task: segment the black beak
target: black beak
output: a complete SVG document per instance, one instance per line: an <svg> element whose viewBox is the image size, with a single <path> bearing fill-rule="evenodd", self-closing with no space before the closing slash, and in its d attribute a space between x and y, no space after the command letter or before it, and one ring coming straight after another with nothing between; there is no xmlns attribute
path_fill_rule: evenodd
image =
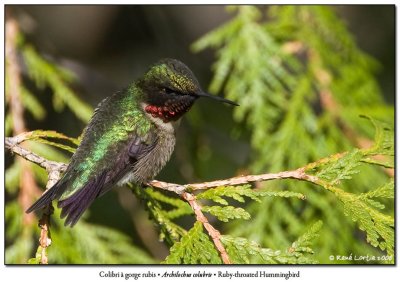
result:
<svg viewBox="0 0 400 282"><path fill-rule="evenodd" d="M197 96L202 97L206 97L222 102L233 105L238 106L240 105L236 103L227 99L217 96L209 94L210 93L203 92L199 92L201 93L196 93Z"/></svg>

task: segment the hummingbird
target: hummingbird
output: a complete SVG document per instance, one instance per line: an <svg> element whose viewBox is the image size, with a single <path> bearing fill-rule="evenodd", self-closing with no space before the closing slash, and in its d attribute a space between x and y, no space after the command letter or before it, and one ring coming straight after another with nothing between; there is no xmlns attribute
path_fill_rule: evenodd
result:
<svg viewBox="0 0 400 282"><path fill-rule="evenodd" d="M154 178L166 164L172 155L176 141L175 134L181 118L191 107L198 98L205 97L233 105L239 105L232 101L204 92L200 86L198 81L190 69L183 63L175 59L163 59L150 67L144 75L136 81L128 85L125 89L114 94L100 102L83 133L82 141L73 155L67 168L60 180L42 195L26 212L29 213L47 206L54 200L58 200L58 206L61 210L61 218L65 218L64 226L74 226L85 211L95 199L105 194L115 186L120 186L130 182L142 186Z"/></svg>

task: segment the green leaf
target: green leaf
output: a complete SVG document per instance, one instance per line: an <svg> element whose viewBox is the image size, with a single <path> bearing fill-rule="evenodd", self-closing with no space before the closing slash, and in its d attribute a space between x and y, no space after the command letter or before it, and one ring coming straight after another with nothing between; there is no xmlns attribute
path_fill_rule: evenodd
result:
<svg viewBox="0 0 400 282"><path fill-rule="evenodd" d="M164 211L164 215L168 217L170 219L174 219L185 215L189 215L193 214L193 212L189 204L178 198L171 197L164 194L153 189L146 189L147 194L154 200L167 204L175 208L172 208L174 209Z"/></svg>
<svg viewBox="0 0 400 282"><path fill-rule="evenodd" d="M225 246L229 256L235 263L242 264L257 263L280 264L304 264L317 263L312 256L314 252L311 248L311 246L317 237L322 225L322 221L318 221L292 244L286 251L274 250L267 248L262 248L260 245L253 241L238 237L234 237L227 235L222 236L222 241Z"/></svg>
<svg viewBox="0 0 400 282"><path fill-rule="evenodd" d="M201 222L196 222L192 228L181 238L180 242L175 243L170 249L170 253L165 260L164 263L169 264L220 264L221 260L218 253L214 247L213 243L209 239L207 235L203 233L203 228Z"/></svg>
<svg viewBox="0 0 400 282"><path fill-rule="evenodd" d="M158 192L153 193L154 188L148 187L145 190L137 185L129 184L128 185L131 190L139 199L143 201L151 219L154 221L160 230L160 240L162 241L166 240L167 244L172 245L176 242L180 240L180 238L186 234L186 230L181 227L172 221L177 214L172 211L167 211L162 208L161 203L150 195L156 195L165 201L164 197L159 195ZM187 213L185 208L182 215ZM178 202L173 201L175 205ZM192 211L189 212L192 213Z"/></svg>
<svg viewBox="0 0 400 282"><path fill-rule="evenodd" d="M29 133L26 138L28 138L25 140L35 140L39 138L50 138L67 140L78 146L80 144L80 140L77 138L70 137L58 132L50 130L34 130Z"/></svg>
<svg viewBox="0 0 400 282"><path fill-rule="evenodd" d="M20 87L21 95L21 99L24 106L33 116L36 120L42 120L44 119L46 115L46 111L44 108L37 99L29 90L22 86Z"/></svg>
<svg viewBox="0 0 400 282"><path fill-rule="evenodd" d="M251 217L249 213L242 208L236 208L232 206L222 206L224 207L218 206L202 206L202 211L209 213L217 217L220 221L227 222L231 219L243 219L247 220Z"/></svg>
<svg viewBox="0 0 400 282"><path fill-rule="evenodd" d="M5 136L10 136L11 132L12 134L13 124L12 117L11 113L8 112L5 117L4 125L5 129Z"/></svg>
<svg viewBox="0 0 400 282"><path fill-rule="evenodd" d="M368 157L364 157L361 161L367 163L384 167L389 169L393 169L395 166L395 162L394 158L381 160L379 159L373 159Z"/></svg>
<svg viewBox="0 0 400 282"><path fill-rule="evenodd" d="M304 194L296 192L288 191L260 191L257 193L261 196L270 196L288 198L297 198L303 200L307 199L306 198L306 196Z"/></svg>
<svg viewBox="0 0 400 282"><path fill-rule="evenodd" d="M50 145L54 147L57 147L70 152L73 153L76 151L76 148L56 142L51 141L46 139L57 139L66 140L72 143L77 146L79 145L80 141L76 138L69 137L55 131L54 131L35 130L28 133L24 136L26 138L23 140L29 140L38 142L44 144Z"/></svg>
<svg viewBox="0 0 400 282"><path fill-rule="evenodd" d="M338 159L334 159L323 168L316 174L319 177L327 180L333 185L340 183L340 181L345 180L351 179L353 175L359 173L359 170L355 169L361 165L361 161L364 155L361 150L354 150L344 155Z"/></svg>
<svg viewBox="0 0 400 282"><path fill-rule="evenodd" d="M7 227L7 231L5 234L5 238L8 240L12 240L19 237L21 235L20 233L21 229L23 226L23 216L22 209L19 203L15 201L13 201L5 204L5 222Z"/></svg>
<svg viewBox="0 0 400 282"><path fill-rule="evenodd" d="M312 249L311 248L312 245L314 240L320 235L318 234L322 227L323 223L322 221L318 221L312 225L307 231L294 242L292 243L291 248L289 248L288 252L296 256L300 256L304 253L309 253L313 254L314 253Z"/></svg>
<svg viewBox="0 0 400 282"><path fill-rule="evenodd" d="M220 186L216 188L209 189L196 195L196 199L207 199L223 205L228 205L228 202L222 197L231 198L241 203L245 202L244 197L247 197L255 201L260 202L259 195L260 197L260 192L253 190L250 185L243 185L241 186Z"/></svg>
<svg viewBox="0 0 400 282"><path fill-rule="evenodd" d="M28 261L28 264L40 264L41 262L42 256L42 252L43 248L39 245L39 247L38 247L34 258L30 258ZM45 250L47 256L48 250L48 249Z"/></svg>
<svg viewBox="0 0 400 282"><path fill-rule="evenodd" d="M271 249L265 248L260 247L256 242L247 240L248 239L237 237L233 237L228 235L224 235L221 239L231 260L236 264L248 264L257 259L261 260L262 263L275 264L279 263L279 255L281 255L281 251L275 251Z"/></svg>
<svg viewBox="0 0 400 282"><path fill-rule="evenodd" d="M69 162L69 158L65 156L65 155L55 148L46 144L28 140L27 143L29 147L32 151L45 158L51 160L59 162L63 162L65 163Z"/></svg>
<svg viewBox="0 0 400 282"><path fill-rule="evenodd" d="M343 202L344 208L344 214L349 217L354 221L358 223L360 229L366 232L367 236L367 242L373 246L378 247L382 250L386 250L388 255L393 256L394 254L394 221L393 217L382 213L375 209L376 207L380 209L382 205L374 200L368 199L374 194L362 194L359 196L346 192L338 188L334 188L334 192L339 199ZM390 194L386 191L389 187L386 185L379 189L385 195Z"/></svg>
<svg viewBox="0 0 400 282"><path fill-rule="evenodd" d="M378 198L376 197L385 198L394 198L394 179L391 179L389 182L380 187L376 189L359 195L359 198L363 199L368 198Z"/></svg>
<svg viewBox="0 0 400 282"><path fill-rule="evenodd" d="M15 241L15 243L5 248L5 263L8 264L17 264L26 263L28 259L31 254L31 251L33 246L33 242L32 240L28 240L23 234L18 234L19 236L14 237Z"/></svg>
<svg viewBox="0 0 400 282"><path fill-rule="evenodd" d="M67 105L72 112L80 119L85 122L89 121L93 113L93 108L84 102L66 85L74 79L74 77L72 73L47 61L40 56L32 46L28 45L23 45L21 49L27 68L29 74L39 88L43 88L48 85L53 91L54 98L52 102L56 101L55 105L58 110L62 109L63 104Z"/></svg>
<svg viewBox="0 0 400 282"><path fill-rule="evenodd" d="M5 172L5 187L8 193L14 194L18 191L20 182L20 177L21 169L19 161L15 161L12 165L7 168Z"/></svg>
<svg viewBox="0 0 400 282"><path fill-rule="evenodd" d="M56 224L52 226L51 232L53 244L48 249L48 258L51 263L66 264L80 264L84 263L109 264L151 264L157 262L152 258L143 250L134 244L130 237L117 230L109 227L86 223L83 219L73 228L66 231L61 218L60 220L60 210L56 209L54 216L52 217ZM63 242L69 242L69 244L61 243Z"/></svg>
<svg viewBox="0 0 400 282"><path fill-rule="evenodd" d="M361 115L361 117L365 118L371 121L375 128L375 142L374 146L369 149L363 151L368 155L383 155L394 156L394 131L391 125L387 123L377 120L365 115Z"/></svg>
<svg viewBox="0 0 400 282"><path fill-rule="evenodd" d="M189 206L188 203L184 201L179 198L168 196L160 192L153 189L146 189L145 191L147 192L149 196L153 198L155 200L168 204L171 206L178 208L182 208L184 209L188 207L189 208L190 208L190 204Z"/></svg>

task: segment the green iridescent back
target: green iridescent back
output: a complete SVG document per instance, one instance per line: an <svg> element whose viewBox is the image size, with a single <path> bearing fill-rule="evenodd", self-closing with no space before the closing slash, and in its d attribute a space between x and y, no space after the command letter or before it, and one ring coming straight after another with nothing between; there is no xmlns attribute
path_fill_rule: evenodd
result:
<svg viewBox="0 0 400 282"><path fill-rule="evenodd" d="M64 176L62 181L68 181L67 188L59 200L66 199L81 188L91 179L95 177L108 168L112 169L116 157L123 149L133 135L138 135L144 138L153 125L146 117L140 106L141 94L138 88L133 84L124 91L116 93L108 98L101 102L85 131L81 144L71 160L69 167Z"/></svg>

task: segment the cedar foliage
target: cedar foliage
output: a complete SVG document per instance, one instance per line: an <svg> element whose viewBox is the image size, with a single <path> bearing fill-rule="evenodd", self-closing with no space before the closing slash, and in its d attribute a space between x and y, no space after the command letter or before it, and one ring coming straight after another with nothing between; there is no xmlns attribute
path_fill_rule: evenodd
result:
<svg viewBox="0 0 400 282"><path fill-rule="evenodd" d="M334 8L327 6L271 6L266 12L254 6L229 7L230 12L236 13L232 20L202 37L192 47L195 52L210 48L216 49L216 60L213 67L214 75L209 91L214 92L223 91L228 98L240 100L241 106L235 109L234 116L238 122L244 123L251 132L251 142L254 153L252 168L254 173L267 171L272 172L296 168L329 155L369 144L374 135L374 127L358 118L360 114L366 114L391 125L394 121L393 107L386 105L374 76L379 65L374 59L359 49L344 23L336 14ZM261 204L248 207L255 215L250 223L231 225L230 229L235 235L247 237L268 246L278 248L287 244L302 233L305 225L317 216L324 222L323 233L316 243L320 250L318 255L320 262L329 263L328 256L332 254L361 253L380 254L377 250L362 243L356 245L349 233L356 233L356 224L351 220L343 220L342 210L333 196L312 188L308 183L284 183L280 184L265 183L265 187L278 187L282 189L299 192L307 196L307 204L292 200L278 201L266 197ZM365 154L362 162L347 158L331 163L332 180L340 181L343 191L358 194L381 186L390 181L387 173L381 168L365 165ZM343 195L334 194L344 203L346 213L352 213ZM393 215L393 201L390 200L386 211ZM370 214L363 212L363 218L369 222ZM390 132L375 125L377 132ZM393 156L393 148L388 146L392 151L383 153ZM354 156L361 158L361 153L353 152ZM357 216L352 220L365 222ZM371 164L378 160L369 158ZM387 138L393 144L394 137ZM393 168L392 157L388 161ZM372 239L374 246L378 243Z"/></svg>

